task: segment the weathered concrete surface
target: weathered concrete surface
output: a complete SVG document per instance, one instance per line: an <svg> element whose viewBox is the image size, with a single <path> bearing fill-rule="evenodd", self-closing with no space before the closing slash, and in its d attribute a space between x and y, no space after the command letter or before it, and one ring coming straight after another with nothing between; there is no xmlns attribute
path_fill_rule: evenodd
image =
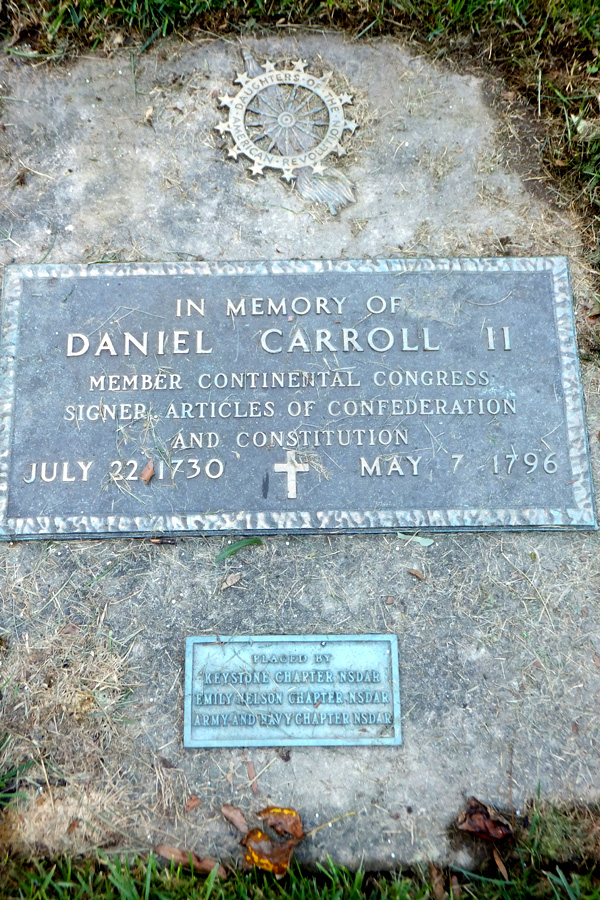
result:
<svg viewBox="0 0 600 900"><path fill-rule="evenodd" d="M452 849L445 830L468 794L518 810L539 788L549 799L598 799L600 650L597 534L441 535L427 549L396 535L272 538L216 565L223 540L200 538L159 546L140 540L1 546L2 595L0 631L9 648L0 652L3 720L14 739L3 755L25 752L41 762L34 772L40 793L23 817L12 814L0 830L0 840L16 846L83 849L97 843L142 848L164 842L223 857L236 852L237 837L219 814L221 802L239 804L248 814L270 802L298 807L308 828L338 817L299 848L299 857L378 867L427 858L468 863L468 854ZM393 255L566 254L571 258L578 301L589 292L576 225L546 201L525 161L535 156L535 142L518 144L528 110L492 111L484 99L495 88L473 76L444 72L392 41L349 45L336 35L309 35L248 41L259 56L301 58L334 70L340 87L355 95L354 115L361 123L342 168L357 185L357 202L334 219L322 208L307 204L272 172L254 181L241 163L227 159L212 126L220 119L216 97L229 89L242 64L237 42L165 43L131 63L128 48L54 68L3 59L0 214L2 262L52 262ZM400 748L263 750L183 751L182 738L184 638L190 634L396 632L400 643L404 745ZM584 371L594 458L597 466L600 374L590 365ZM220 589L229 572L243 573L235 588ZM256 795L250 789L247 762L258 772ZM202 801L192 812L183 812L191 793ZM407 574L420 569L424 582Z"/></svg>

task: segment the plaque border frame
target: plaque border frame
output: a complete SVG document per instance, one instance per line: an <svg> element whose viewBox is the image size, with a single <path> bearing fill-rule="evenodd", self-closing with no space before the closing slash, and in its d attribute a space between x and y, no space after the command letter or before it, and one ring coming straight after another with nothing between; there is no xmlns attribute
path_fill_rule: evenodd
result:
<svg viewBox="0 0 600 900"><path fill-rule="evenodd" d="M402 736L399 656L397 635L387 634L334 634L274 635L212 635L190 636L186 637L184 695L184 711L183 744L185 749L249 747L294 747L317 746L321 747L348 746L402 746ZM236 643L250 644L254 641L279 643L298 642L315 642L326 644L355 641L389 642L391 657L390 661L392 704L394 719L394 736L347 739L286 738L275 742L272 737L263 739L247 739L215 741L192 741L191 732L193 677L193 646L198 643L213 644L218 642L223 644Z"/></svg>
<svg viewBox="0 0 600 900"><path fill-rule="evenodd" d="M568 265L566 257L503 258L383 258L340 260L291 260L231 262L84 264L71 265L45 264L7 266L4 271L1 322L0 382L6 387L0 402L0 540L101 538L118 536L137 537L157 535L316 533L378 533L399 530L456 531L597 530L597 522ZM13 413L16 390L16 359L18 351L21 286L24 279L114 277L204 275L221 276L297 274L318 274L331 272L365 274L402 274L424 272L550 272L553 280L555 322L563 392L574 505L567 507L441 509L279 510L256 512L246 510L146 516L107 515L7 517Z"/></svg>

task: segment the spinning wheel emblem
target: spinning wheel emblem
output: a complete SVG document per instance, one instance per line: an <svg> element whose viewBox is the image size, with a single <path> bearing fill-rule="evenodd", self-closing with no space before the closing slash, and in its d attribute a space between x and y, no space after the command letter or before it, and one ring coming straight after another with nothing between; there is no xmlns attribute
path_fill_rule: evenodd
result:
<svg viewBox="0 0 600 900"><path fill-rule="evenodd" d="M215 128L223 135L229 132L234 142L228 154L235 159L242 154L252 162L251 173L258 175L268 168L279 170L288 182L297 177L298 170L307 170L318 176L325 172L324 161L329 154L346 155L341 140L345 131L355 132L358 124L345 118L344 106L352 103L352 96L346 93L338 95L328 84L332 72L318 77L306 72L307 64L301 60L294 61L292 69L277 69L275 64L268 60L261 66L255 63L254 75L239 73L235 81L242 86L235 96L225 95L219 98L221 107L229 108L228 119L219 123Z"/></svg>

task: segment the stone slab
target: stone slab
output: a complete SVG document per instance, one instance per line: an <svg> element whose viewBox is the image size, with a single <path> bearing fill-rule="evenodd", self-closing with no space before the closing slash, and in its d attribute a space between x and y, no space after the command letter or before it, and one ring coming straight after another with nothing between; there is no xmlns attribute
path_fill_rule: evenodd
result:
<svg viewBox="0 0 600 900"><path fill-rule="evenodd" d="M4 538L159 533L374 531L397 529L595 528L595 514L566 259L415 259L9 268L4 283L2 364L3 412L0 526Z"/></svg>
<svg viewBox="0 0 600 900"><path fill-rule="evenodd" d="M149 540L21 541L0 543L0 634L9 647L1 653L0 719L14 737L0 753L2 771L39 748L44 763L31 768L8 834L9 852L79 854L104 846L134 853L165 843L226 861L240 859L239 835L219 813L224 802L241 807L248 820L267 804L298 809L306 831L333 820L296 848L300 859L314 866L329 859L373 871L427 860L467 867L473 863L474 843L457 845L451 825L470 794L519 815L538 794L554 803L600 802L600 676L599 531L544 531L429 534L430 545L396 533L276 535L216 562L233 537L225 534L154 542ZM0 58L3 103L0 139L7 174L0 182L0 262L24 265L203 259L568 256L581 341L590 331L583 307L592 305L595 291L580 227L570 208L557 208L538 163L537 109L501 97L507 87L484 71L452 69L397 40L346 40L339 34L277 30L277 35L157 40L131 64L130 45L47 66L8 56ZM402 663L402 745L386 747L183 748L184 643L188 635L347 634L395 634ZM242 68L239 39L260 59L304 59L333 71L353 98L360 127L338 165L356 185L356 203L333 217L309 204L274 173L249 178L246 164L228 159L213 127L224 114L216 105ZM600 371L590 352L581 364L594 477L600 472ZM184 812L191 794L201 801L195 810ZM35 441L44 443L47 433L41 423Z"/></svg>
<svg viewBox="0 0 600 900"><path fill-rule="evenodd" d="M233 636L188 637L186 643L184 747L269 747L401 745L399 677L397 639L388 635L266 635L253 637Z"/></svg>

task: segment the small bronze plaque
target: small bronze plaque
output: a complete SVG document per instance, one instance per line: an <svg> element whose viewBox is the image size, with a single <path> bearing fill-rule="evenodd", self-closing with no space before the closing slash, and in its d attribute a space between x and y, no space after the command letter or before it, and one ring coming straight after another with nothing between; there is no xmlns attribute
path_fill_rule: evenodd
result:
<svg viewBox="0 0 600 900"><path fill-rule="evenodd" d="M565 259L384 260L8 267L5 274L2 325L0 436L0 536L7 538L216 533L557 528L590 529L596 525L567 266Z"/></svg>
<svg viewBox="0 0 600 900"><path fill-rule="evenodd" d="M186 650L184 747L401 744L397 638L387 635L254 636L188 637Z"/></svg>

